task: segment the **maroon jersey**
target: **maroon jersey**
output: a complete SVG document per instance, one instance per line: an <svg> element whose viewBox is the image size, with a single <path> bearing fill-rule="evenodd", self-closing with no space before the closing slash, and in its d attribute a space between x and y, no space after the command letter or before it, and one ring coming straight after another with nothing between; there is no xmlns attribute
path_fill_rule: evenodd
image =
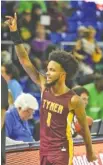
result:
<svg viewBox="0 0 103 165"><path fill-rule="evenodd" d="M52 151L58 151L64 149L68 150L68 142L66 134L67 124L67 118L69 111L68 106L70 101L72 97L75 93L71 90L70 90L66 93L62 95L58 96L54 96L50 89L48 89L46 88L43 93L41 105L40 116L40 153L44 155L47 155L52 153Z"/></svg>

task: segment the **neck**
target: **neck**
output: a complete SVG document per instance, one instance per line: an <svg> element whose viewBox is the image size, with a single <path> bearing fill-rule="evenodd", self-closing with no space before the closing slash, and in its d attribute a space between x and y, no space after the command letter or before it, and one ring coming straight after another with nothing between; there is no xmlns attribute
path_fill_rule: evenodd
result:
<svg viewBox="0 0 103 165"><path fill-rule="evenodd" d="M11 80L9 77L6 77L5 79L7 83Z"/></svg>
<svg viewBox="0 0 103 165"><path fill-rule="evenodd" d="M21 113L21 109L18 108L17 111L19 116L21 120L23 120L22 117Z"/></svg>
<svg viewBox="0 0 103 165"><path fill-rule="evenodd" d="M66 83L57 83L57 84L51 87L51 90L54 95L61 95L67 92L69 89L65 84Z"/></svg>
<svg viewBox="0 0 103 165"><path fill-rule="evenodd" d="M90 41L94 41L94 38L88 37L88 39L86 40Z"/></svg>

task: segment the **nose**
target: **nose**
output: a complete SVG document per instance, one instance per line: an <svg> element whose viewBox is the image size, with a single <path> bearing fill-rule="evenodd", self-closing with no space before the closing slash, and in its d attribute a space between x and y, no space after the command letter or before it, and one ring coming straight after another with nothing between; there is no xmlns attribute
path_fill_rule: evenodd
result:
<svg viewBox="0 0 103 165"><path fill-rule="evenodd" d="M50 72L48 70L46 73L46 76L49 76L50 74Z"/></svg>
<svg viewBox="0 0 103 165"><path fill-rule="evenodd" d="M85 104L87 107L88 101L88 100L85 100Z"/></svg>

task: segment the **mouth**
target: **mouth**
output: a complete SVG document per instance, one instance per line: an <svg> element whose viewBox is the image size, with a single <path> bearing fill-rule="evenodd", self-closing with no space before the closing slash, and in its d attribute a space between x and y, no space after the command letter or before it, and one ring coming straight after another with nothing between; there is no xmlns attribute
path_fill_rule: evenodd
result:
<svg viewBox="0 0 103 165"><path fill-rule="evenodd" d="M51 81L51 78L49 77L46 78L47 81Z"/></svg>

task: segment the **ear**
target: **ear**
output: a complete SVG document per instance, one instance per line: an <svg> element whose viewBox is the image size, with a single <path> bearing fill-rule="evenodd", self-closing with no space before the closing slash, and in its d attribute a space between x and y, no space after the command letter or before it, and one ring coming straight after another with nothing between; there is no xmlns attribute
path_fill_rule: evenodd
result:
<svg viewBox="0 0 103 165"><path fill-rule="evenodd" d="M18 110L21 111L21 107L19 107Z"/></svg>
<svg viewBox="0 0 103 165"><path fill-rule="evenodd" d="M60 76L62 78L60 79L65 79L66 77L66 73L64 72L62 72Z"/></svg>

